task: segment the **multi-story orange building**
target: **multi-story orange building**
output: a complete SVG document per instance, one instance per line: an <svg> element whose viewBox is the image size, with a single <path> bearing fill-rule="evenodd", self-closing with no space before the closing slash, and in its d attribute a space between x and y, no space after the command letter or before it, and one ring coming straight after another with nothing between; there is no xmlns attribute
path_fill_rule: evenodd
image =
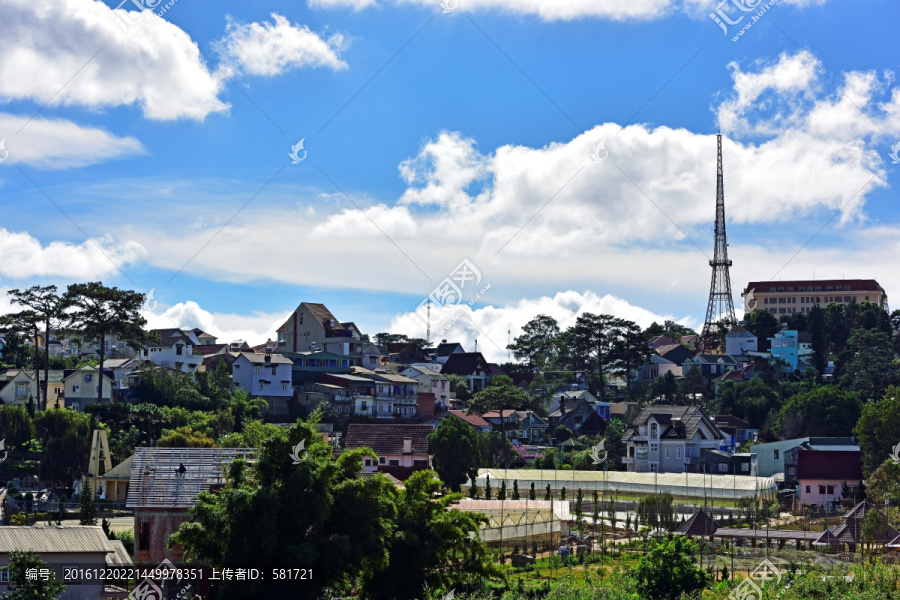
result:
<svg viewBox="0 0 900 600"><path fill-rule="evenodd" d="M833 303L854 303L871 302L883 307L886 302L885 290L873 279L842 279L840 280L825 280L750 282L743 292L745 308L745 315L757 309L767 310L777 315L797 313L806 314L814 306L818 305L823 307Z"/></svg>

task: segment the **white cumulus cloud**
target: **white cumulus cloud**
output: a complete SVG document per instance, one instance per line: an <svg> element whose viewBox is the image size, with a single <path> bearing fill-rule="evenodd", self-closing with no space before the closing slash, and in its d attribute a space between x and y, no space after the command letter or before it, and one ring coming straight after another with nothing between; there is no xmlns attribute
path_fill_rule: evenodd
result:
<svg viewBox="0 0 900 600"><path fill-rule="evenodd" d="M183 30L151 11L137 12L111 8L99 0L6 0L3 7L3 50L0 54L0 100L27 99L52 105L78 105L93 108L129 105L139 106L147 119L170 120L182 118L201 120L210 114L227 111L229 106L217 97L223 86L221 79L206 65L197 46ZM139 27L148 27L144 35L135 35L120 28L113 17L130 21L140 20Z"/></svg>
<svg viewBox="0 0 900 600"><path fill-rule="evenodd" d="M134 137L118 137L100 128L84 127L67 120L37 118L30 121L27 116L0 113L0 138L5 139L5 148L9 153L5 164L25 164L45 169L63 169L100 163L110 159L144 153L144 146Z"/></svg>
<svg viewBox="0 0 900 600"><path fill-rule="evenodd" d="M58 241L54 241L44 245L38 240L26 232L14 232L0 227L0 276L16 279L25 279L35 277L53 277L64 276L73 280L96 280L102 276L119 274L119 269L146 259L147 253L143 246L134 241L118 242L109 237L90 240L80 244Z"/></svg>
<svg viewBox="0 0 900 600"><path fill-rule="evenodd" d="M344 35L334 34L325 39L305 25L293 24L284 16L272 13L272 22L237 23L229 18L225 37L217 42L217 48L226 66L233 70L252 75L269 76L278 75L292 68L313 67L327 67L333 69L347 68L347 64L338 56L345 45Z"/></svg>

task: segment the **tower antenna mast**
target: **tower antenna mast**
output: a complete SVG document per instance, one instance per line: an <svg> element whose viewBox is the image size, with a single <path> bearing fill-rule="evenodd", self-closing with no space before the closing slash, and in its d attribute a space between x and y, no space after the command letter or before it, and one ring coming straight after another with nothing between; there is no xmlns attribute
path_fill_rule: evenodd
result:
<svg viewBox="0 0 900 600"><path fill-rule="evenodd" d="M722 148L722 135L717 134L717 180L716 203L715 240L714 258L708 262L712 269L712 273L709 297L705 320L700 340L700 351L709 351L718 345L719 326L724 320L733 326L736 322L729 271L732 261L728 259L725 214Z"/></svg>

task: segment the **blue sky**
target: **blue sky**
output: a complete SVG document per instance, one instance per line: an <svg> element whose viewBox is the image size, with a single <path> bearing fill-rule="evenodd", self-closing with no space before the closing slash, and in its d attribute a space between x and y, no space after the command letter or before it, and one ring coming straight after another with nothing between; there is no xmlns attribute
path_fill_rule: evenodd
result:
<svg viewBox="0 0 900 600"><path fill-rule="evenodd" d="M299 301L325 302L341 320L353 320L369 333L387 330L424 335L410 313L466 258L491 288L445 333L501 359L506 338L541 311L570 323L580 311L613 312L643 324L665 316L697 326L706 308L715 196L715 132L725 134L725 183L736 305L747 280L780 278L877 277L892 298L899 293L896 188L900 166L889 156L900 139L900 89L896 81L900 4L887 1L778 1L735 42L730 38L766 4L757 0L730 1L474 0L317 0L313 2L222 2L183 0L139 14L133 2L7 0L0 10L5 51L0 58L0 136L8 153L0 166L0 288L91 280L155 293L151 324L197 326L260 343ZM737 23L726 36L708 15L717 8ZM307 158L293 165L288 153L301 138ZM148 30L119 30L111 14Z"/></svg>

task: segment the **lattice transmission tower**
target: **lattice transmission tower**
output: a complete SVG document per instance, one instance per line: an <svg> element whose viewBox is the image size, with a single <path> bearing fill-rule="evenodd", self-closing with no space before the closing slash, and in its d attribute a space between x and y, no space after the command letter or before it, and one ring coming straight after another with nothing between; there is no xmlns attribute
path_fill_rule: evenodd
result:
<svg viewBox="0 0 900 600"><path fill-rule="evenodd" d="M707 310L700 341L701 351L709 351L719 344L719 324L727 321L730 327L736 324L729 269L732 264L728 257L725 215L722 148L722 137L720 133L717 137L717 180L716 203L715 242L714 258L709 261L712 271L710 290Z"/></svg>

